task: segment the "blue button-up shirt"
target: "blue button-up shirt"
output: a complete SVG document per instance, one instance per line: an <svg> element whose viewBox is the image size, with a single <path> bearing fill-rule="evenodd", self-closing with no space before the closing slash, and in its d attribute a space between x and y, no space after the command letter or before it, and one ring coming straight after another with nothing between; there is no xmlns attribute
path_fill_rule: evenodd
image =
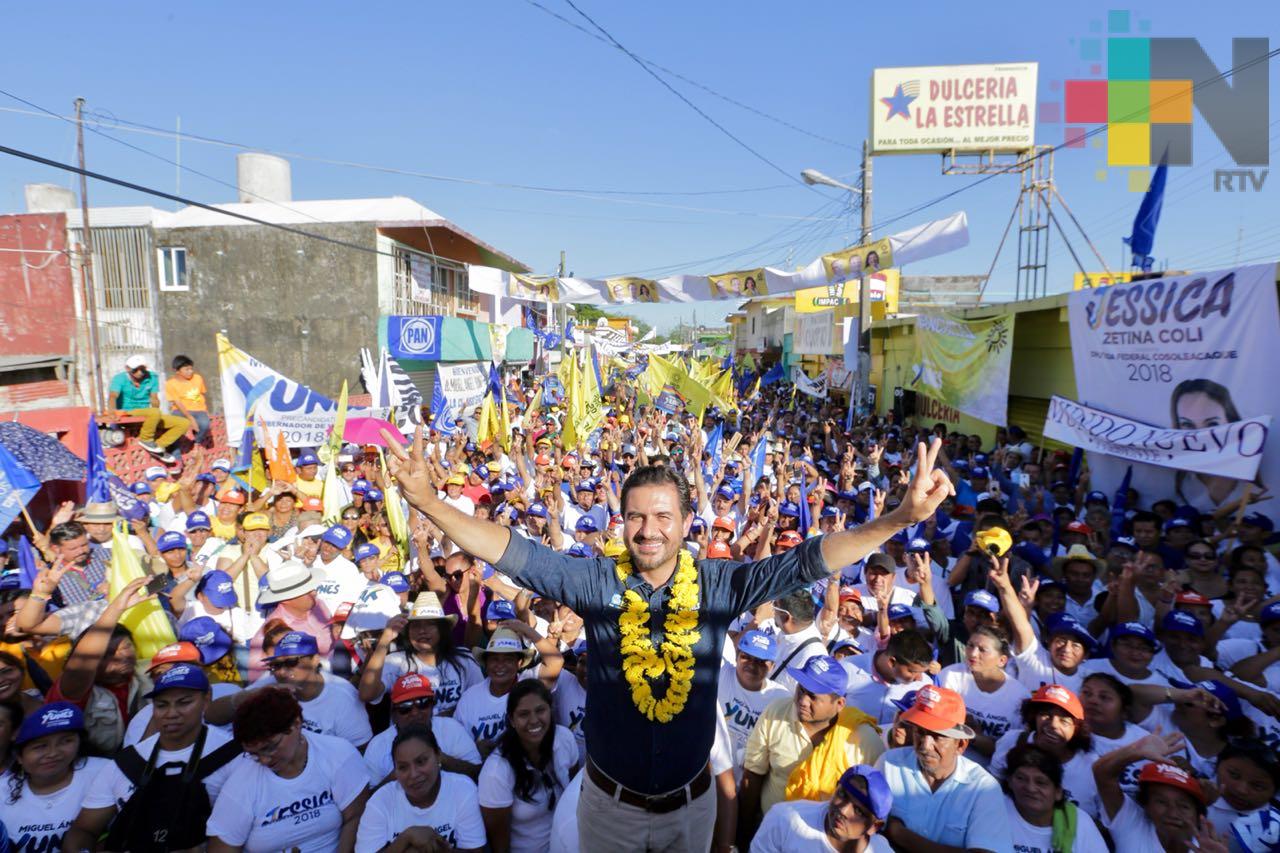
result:
<svg viewBox="0 0 1280 853"><path fill-rule="evenodd" d="M667 793L692 781L707 763L714 737L717 708L717 683L727 628L736 616L830 574L820 551L820 536L782 554L749 564L725 560L705 560L697 563L700 602L699 639L694 647L695 671L689 698L683 710L666 724L650 721L636 709L623 674L618 623L626 587L648 600L654 645L660 642L670 584L656 590L633 573L625 587L617 578L612 558L574 559L514 534L496 569L538 593L566 604L584 619L588 652L587 713L583 723L588 755L603 772L627 788L645 794ZM653 692L657 699L664 695L665 685L657 684Z"/></svg>

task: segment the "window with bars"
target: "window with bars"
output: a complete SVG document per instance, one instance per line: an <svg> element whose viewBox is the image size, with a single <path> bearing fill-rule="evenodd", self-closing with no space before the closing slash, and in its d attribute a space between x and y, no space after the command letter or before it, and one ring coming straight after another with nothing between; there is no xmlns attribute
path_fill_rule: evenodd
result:
<svg viewBox="0 0 1280 853"><path fill-rule="evenodd" d="M479 303L469 286L465 265L398 246L393 246L394 262L394 313L405 315L431 315L456 316L459 310L473 312L479 310ZM430 269L430 281L427 290L427 302L414 298L415 289L414 272L418 271L420 295L424 269Z"/></svg>

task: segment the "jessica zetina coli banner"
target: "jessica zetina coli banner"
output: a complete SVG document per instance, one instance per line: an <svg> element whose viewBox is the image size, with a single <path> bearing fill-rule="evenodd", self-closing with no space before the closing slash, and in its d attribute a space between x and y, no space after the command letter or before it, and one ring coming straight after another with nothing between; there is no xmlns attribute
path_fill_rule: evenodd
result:
<svg viewBox="0 0 1280 853"><path fill-rule="evenodd" d="M1221 452L1252 456L1261 448L1261 461L1255 477L1237 480L1226 473L1241 473L1237 466L1223 466L1214 473L1134 463L1127 457L1094 451L1089 456L1092 486L1112 495L1129 465L1133 464L1132 484L1147 505L1153 496L1170 496L1203 512L1215 511L1251 492L1252 508L1280 522L1280 506L1273 495L1280 478L1280 448L1261 432L1268 429L1263 418L1280 410L1280 394L1273 376L1280 361L1280 319L1277 312L1276 265L1272 263L1074 291L1067 299L1077 391L1081 404L1151 426L1183 430L1209 430L1208 439L1226 442ZM1110 429L1099 426L1101 440L1113 439Z"/></svg>
<svg viewBox="0 0 1280 853"><path fill-rule="evenodd" d="M924 393L973 417L998 425L1006 425L1009 377L1013 338L1014 316L1008 312L987 318L970 320L951 313L921 313L916 322L916 361L911 382L912 390Z"/></svg>

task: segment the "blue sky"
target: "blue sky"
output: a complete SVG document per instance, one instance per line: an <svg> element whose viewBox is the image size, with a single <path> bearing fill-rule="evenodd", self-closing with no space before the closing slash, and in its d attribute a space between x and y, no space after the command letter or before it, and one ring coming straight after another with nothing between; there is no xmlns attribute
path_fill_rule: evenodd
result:
<svg viewBox="0 0 1280 853"><path fill-rule="evenodd" d="M808 190L789 178L808 166L852 180L868 121L870 72L878 66L1037 61L1040 101L1056 99L1049 81L1089 77L1077 45L1114 9L1126 9L1155 36L1196 36L1219 68L1230 67L1232 36L1268 36L1280 47L1280 6L1272 2L1231 3L1231 15L1205 15L1203 3L1171 2L1139 7L1111 3L1039 4L994 2L970 13L941 3L612 3L584 0L577 5L635 54L807 132L797 132L674 78L669 83L780 169L780 173L729 139L623 54L523 0L485 0L469 3L303 4L24 4L8 9L2 90L65 115L77 95L105 116L186 131L261 148L480 181L446 182L292 158L295 199L409 195L542 272L553 272L561 248L577 275L707 272L765 264L796 265L849 243L855 223L840 193ZM1214 193L1212 169L1234 165L1197 115L1194 166L1173 171L1155 253L1171 265L1202 268L1280 256L1280 226L1275 215L1280 178L1273 177L1258 194ZM1055 163L1058 188L1113 269L1138 200L1119 169L1098 181L1104 149L1060 151ZM984 273L1017 197L1017 178L1002 175L888 228L882 235L962 209L969 214L971 246L913 266L906 273ZM942 174L937 156L876 158L874 217L879 222L974 181ZM174 166L92 133L86 138L90 168L172 192L177 184ZM0 111L4 144L68 162L74 157L74 128L58 120ZM0 205L19 212L25 182L69 183L69 176L18 159L0 158ZM235 148L183 142L183 164L233 185ZM234 200L233 189L185 172L181 192L206 203ZM1050 251L1050 291L1068 289L1076 265L1056 235ZM112 136L172 160L174 139L103 127ZM149 203L133 192L91 183L94 205ZM1007 246L989 288L996 297L1013 292L1014 259ZM635 312L663 327L692 314L689 306L659 306ZM592 29L564 0L537 0L563 18ZM1270 70L1273 155L1280 94L1275 61ZM717 322L731 304L696 305L699 320ZM1037 141L1061 142L1062 125L1040 125ZM492 185L524 184L575 191L567 195ZM1 94L0 108L30 109Z"/></svg>

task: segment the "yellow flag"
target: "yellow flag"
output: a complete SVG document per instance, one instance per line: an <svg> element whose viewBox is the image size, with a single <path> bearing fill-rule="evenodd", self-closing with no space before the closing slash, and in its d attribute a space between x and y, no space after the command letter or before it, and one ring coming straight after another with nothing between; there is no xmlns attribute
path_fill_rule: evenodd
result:
<svg viewBox="0 0 1280 853"><path fill-rule="evenodd" d="M543 408L543 391L540 387L532 396L529 403L524 412L523 419L526 432L532 421Z"/></svg>
<svg viewBox="0 0 1280 853"><path fill-rule="evenodd" d="M512 439L512 429L509 415L506 389L504 384L499 390L500 398L497 405L499 424L498 441L505 452L510 450Z"/></svg>
<svg viewBox="0 0 1280 853"><path fill-rule="evenodd" d="M501 430L499 419L491 390L484 397L480 413L477 434L477 441L481 443L496 440Z"/></svg>
<svg viewBox="0 0 1280 853"><path fill-rule="evenodd" d="M564 360L569 364L562 381L565 388L565 396L563 402L564 413L561 432L561 440L563 448L566 452L576 449L580 440L576 427L575 416L576 400L580 392L578 385L578 367L575 353L569 352Z"/></svg>
<svg viewBox="0 0 1280 853"><path fill-rule="evenodd" d="M408 520L405 514L398 487L393 479L388 474L384 496L384 506L387 517L391 535L400 553L401 558L400 565L407 563L409 556L409 531ZM383 451L379 447L378 452L380 465L383 471L387 472Z"/></svg>
<svg viewBox="0 0 1280 853"><path fill-rule="evenodd" d="M270 484L266 472L261 451L256 445L256 441L251 437L251 459L249 475L249 484L254 491L260 493L264 492ZM255 436L251 427L247 426L250 431L251 436Z"/></svg>
<svg viewBox="0 0 1280 853"><path fill-rule="evenodd" d="M139 661L150 660L159 649L176 641L171 625L157 600L153 598L136 605L125 612L119 622L131 632ZM113 600L131 580L150 576L144 570L136 554L129 544L127 530L123 522L118 522L113 526L111 560L108 573L108 597Z"/></svg>
<svg viewBox="0 0 1280 853"><path fill-rule="evenodd" d="M713 403L722 409L732 409L735 403L732 369L726 369L709 385Z"/></svg>
<svg viewBox="0 0 1280 853"><path fill-rule="evenodd" d="M589 364L579 366L578 377L582 399L577 405L581 413L581 421L575 424L575 429L583 442L603 422L604 410L600 388L597 382L595 369Z"/></svg>

